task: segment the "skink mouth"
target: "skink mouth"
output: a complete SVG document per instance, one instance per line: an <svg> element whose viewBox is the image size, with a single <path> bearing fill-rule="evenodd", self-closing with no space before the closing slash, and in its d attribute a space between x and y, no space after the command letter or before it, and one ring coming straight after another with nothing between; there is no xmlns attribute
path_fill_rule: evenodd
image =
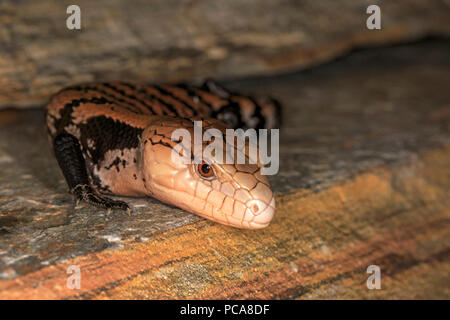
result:
<svg viewBox="0 0 450 320"><path fill-rule="evenodd" d="M222 224L243 229L261 229L267 227L273 219L275 211L275 199L272 193L270 196L271 201L267 205L268 200L263 201L259 198L248 200L245 204L232 198L218 206L217 203L207 202L203 199L195 197L188 201L181 201L183 194L179 193L174 194L168 193L158 193L158 197L169 203L187 211L212 221ZM229 210L223 210L225 206Z"/></svg>
<svg viewBox="0 0 450 320"><path fill-rule="evenodd" d="M275 211L275 201L273 197L269 205L260 200L252 200L248 201L246 205L245 210L238 213L234 212L233 215L224 215L219 217L217 216L213 217L213 220L229 226L245 229L261 229L267 227L273 219Z"/></svg>

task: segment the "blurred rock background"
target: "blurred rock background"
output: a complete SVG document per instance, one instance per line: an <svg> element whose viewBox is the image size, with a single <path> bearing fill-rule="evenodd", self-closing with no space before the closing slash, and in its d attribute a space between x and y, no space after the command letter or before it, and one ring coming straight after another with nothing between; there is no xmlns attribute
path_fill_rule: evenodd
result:
<svg viewBox="0 0 450 320"><path fill-rule="evenodd" d="M63 87L75 82L117 80L163 82L190 81L207 77L222 79L262 75L272 75L313 66L341 55L355 48L412 41L428 36L450 36L450 2L446 0L425 1L421 0L319 0L234 0L220 1L198 0L136 0L132 2L116 0L79 1L57 0L2 0L0 4L0 107L42 106L51 94ZM366 29L367 7L373 4L380 5L382 13L382 30L370 30ZM81 30L68 30L66 26L66 8L71 4L77 4L81 9Z"/></svg>

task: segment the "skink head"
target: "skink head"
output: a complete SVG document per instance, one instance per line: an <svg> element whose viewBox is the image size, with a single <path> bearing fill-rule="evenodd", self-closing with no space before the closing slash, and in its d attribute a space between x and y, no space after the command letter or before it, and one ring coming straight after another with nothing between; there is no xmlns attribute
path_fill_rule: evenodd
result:
<svg viewBox="0 0 450 320"><path fill-rule="evenodd" d="M217 161L216 154L211 146L215 139L201 142L201 154L195 146L195 129L192 121L168 118L151 124L144 132L141 144L142 164L146 182L146 187L152 196L196 214L223 224L241 228L256 229L263 228L269 225L273 217L275 209L275 200L268 180L266 176L261 175L260 166L256 163L250 163L248 142L244 149L238 147L236 142L233 147L225 142L226 127L218 121L208 119L202 122L201 139L206 129L216 128L223 137L222 142L216 144L216 151L222 148L223 157L218 157L222 161ZM234 154L234 161L229 164L226 158L226 152ZM176 129L185 129L184 133L188 133L190 138L185 135L181 137ZM242 158L238 157L239 152L244 153L245 163L241 163Z"/></svg>

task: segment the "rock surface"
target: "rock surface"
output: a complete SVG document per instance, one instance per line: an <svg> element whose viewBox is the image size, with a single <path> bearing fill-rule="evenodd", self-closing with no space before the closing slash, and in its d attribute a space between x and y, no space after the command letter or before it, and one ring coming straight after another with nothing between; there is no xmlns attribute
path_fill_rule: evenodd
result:
<svg viewBox="0 0 450 320"><path fill-rule="evenodd" d="M417 0L400 1L382 0L323 0L319 1L305 0L229 0L225 1L191 0L159 0L155 1L137 0L132 3L118 0L76 1L81 9L81 31L66 29L66 8L73 2L50 0L5 0L0 2L0 107L42 106L51 94L65 86L78 82L114 80L143 81L190 81L205 77L226 78L277 73L319 64L356 47L408 41L431 35L450 36L450 6L448 1L442 0L427 1ZM380 5L382 17L382 30L370 30L366 29L367 7L373 4Z"/></svg>
<svg viewBox="0 0 450 320"><path fill-rule="evenodd" d="M271 226L261 231L245 231L219 225L151 199L126 199L134 208L131 216L118 212L108 213L85 205L76 210L49 146L45 133L42 109L19 110L9 109L0 112L0 298L363 298L449 298L450 198L450 92L447 87L450 82L450 42L428 42L420 44L362 51L335 62L307 71L282 76L227 82L226 86L246 92L272 94L284 103L284 122L280 136L280 173L270 179L277 197L277 213ZM383 290L368 290L365 286L367 265L381 265ZM67 269L70 265L80 265L83 278L81 290L66 289Z"/></svg>

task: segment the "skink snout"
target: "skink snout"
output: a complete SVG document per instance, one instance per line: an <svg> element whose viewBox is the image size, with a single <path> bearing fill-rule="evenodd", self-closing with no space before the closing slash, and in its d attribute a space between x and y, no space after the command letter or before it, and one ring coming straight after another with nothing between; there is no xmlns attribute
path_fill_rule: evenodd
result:
<svg viewBox="0 0 450 320"><path fill-rule="evenodd" d="M274 215L275 209L275 200L273 196L269 204L261 200L250 200L246 205L247 207L244 220L248 224L250 228L255 229L260 229L268 226L272 219Z"/></svg>

